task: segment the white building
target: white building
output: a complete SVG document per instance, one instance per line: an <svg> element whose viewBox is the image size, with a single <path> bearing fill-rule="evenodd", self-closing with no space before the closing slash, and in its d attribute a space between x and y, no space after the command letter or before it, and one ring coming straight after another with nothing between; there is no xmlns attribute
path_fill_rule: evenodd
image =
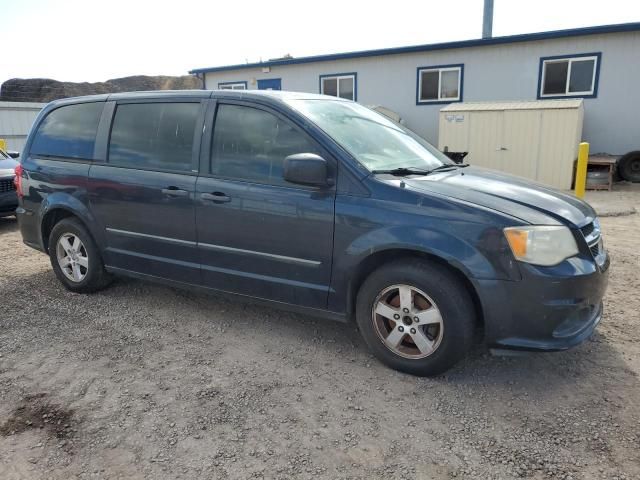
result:
<svg viewBox="0 0 640 480"><path fill-rule="evenodd" d="M17 102L0 102L0 139L4 139L7 144L7 149L20 152L25 144L28 133L36 117L45 104L43 103Z"/></svg>
<svg viewBox="0 0 640 480"><path fill-rule="evenodd" d="M434 144L438 143L438 112L444 105L456 102L533 100L538 99L584 98L584 121L583 140L591 142L591 153L602 152L619 155L640 149L640 123L638 119L640 72L640 23L628 23L521 35L296 58L287 58L263 62L195 69L190 72L200 77L206 89L279 89L336 95L368 105L381 105L399 113L408 126Z"/></svg>

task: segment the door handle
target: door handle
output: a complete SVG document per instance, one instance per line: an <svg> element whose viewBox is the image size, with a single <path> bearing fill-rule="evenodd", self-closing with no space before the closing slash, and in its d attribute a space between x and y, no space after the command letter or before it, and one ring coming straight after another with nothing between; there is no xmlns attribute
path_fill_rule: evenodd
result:
<svg viewBox="0 0 640 480"><path fill-rule="evenodd" d="M215 192L211 193L202 193L200 197L202 200L209 201L216 203L227 203L231 201L230 197L221 192Z"/></svg>
<svg viewBox="0 0 640 480"><path fill-rule="evenodd" d="M165 188L161 190L161 193L168 196L175 197L187 197L190 193L186 190L181 189L172 186L172 187Z"/></svg>

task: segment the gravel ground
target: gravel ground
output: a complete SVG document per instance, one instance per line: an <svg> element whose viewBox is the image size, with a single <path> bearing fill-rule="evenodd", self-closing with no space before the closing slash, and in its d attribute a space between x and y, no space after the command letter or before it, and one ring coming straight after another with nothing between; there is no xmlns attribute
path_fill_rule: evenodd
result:
<svg viewBox="0 0 640 480"><path fill-rule="evenodd" d="M385 368L370 356L354 327L121 278L102 293L85 296L66 292L54 277L47 257L22 245L14 219L0 221L0 479L45 478L201 479L294 478L371 479L426 478L640 479L640 257L637 247L640 236L640 215L602 218L606 244L614 258L604 320L593 339L566 353L494 358L481 344L449 374L435 379L414 378ZM635 205L640 205L640 190L633 195Z"/></svg>

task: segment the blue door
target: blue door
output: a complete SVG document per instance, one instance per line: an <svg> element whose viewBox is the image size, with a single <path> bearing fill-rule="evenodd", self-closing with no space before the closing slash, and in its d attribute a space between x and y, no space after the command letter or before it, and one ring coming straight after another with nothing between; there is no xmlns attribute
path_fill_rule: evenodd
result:
<svg viewBox="0 0 640 480"><path fill-rule="evenodd" d="M137 103L122 101L117 104L111 130L107 163L93 163L89 173L88 191L93 214L106 233L106 249L103 253L106 265L186 283L200 283L200 267L197 249L193 199L195 191L197 164L197 153L194 145L200 144L195 133L203 131L198 119L205 107L199 100L195 102L187 100Z"/></svg>
<svg viewBox="0 0 640 480"><path fill-rule="evenodd" d="M210 158L203 154L200 176L196 184L197 197L196 218L203 284L210 288L315 308L326 308L330 281L334 223L335 187L313 188L287 183L282 176L284 158L295 153L322 153L308 136L276 113L248 103L230 102L218 103L212 142Z"/></svg>
<svg viewBox="0 0 640 480"><path fill-rule="evenodd" d="M258 89L261 90L281 90L281 78L275 78L273 79L260 79L257 81Z"/></svg>

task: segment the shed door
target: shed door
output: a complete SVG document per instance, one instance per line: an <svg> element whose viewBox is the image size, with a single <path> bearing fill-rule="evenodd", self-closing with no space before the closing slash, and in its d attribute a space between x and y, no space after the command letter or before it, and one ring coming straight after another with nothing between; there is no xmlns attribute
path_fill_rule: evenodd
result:
<svg viewBox="0 0 640 480"><path fill-rule="evenodd" d="M473 112L470 119L472 123L469 133L469 152L468 160L471 164L493 169L534 180L538 179L538 167L541 119L541 111L531 110L508 110L504 111L495 111Z"/></svg>
<svg viewBox="0 0 640 480"><path fill-rule="evenodd" d="M474 111L469 114L469 139L468 148L469 154L466 159L471 165L506 171L503 165L503 155L501 155L503 132L503 111Z"/></svg>
<svg viewBox="0 0 640 480"><path fill-rule="evenodd" d="M506 110L503 115L503 121L502 138L500 146L500 150L496 151L496 155L500 160L504 172L524 177L529 179L538 180L538 167L541 120L541 112L536 110Z"/></svg>

